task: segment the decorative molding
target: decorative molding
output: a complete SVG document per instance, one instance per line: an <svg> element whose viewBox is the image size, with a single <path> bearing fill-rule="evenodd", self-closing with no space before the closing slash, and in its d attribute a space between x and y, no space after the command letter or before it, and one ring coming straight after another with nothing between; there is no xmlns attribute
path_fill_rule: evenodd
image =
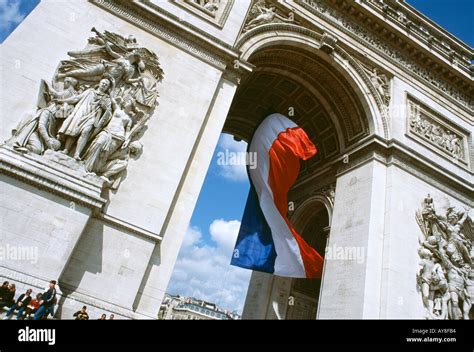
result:
<svg viewBox="0 0 474 352"><path fill-rule="evenodd" d="M334 36L330 34L325 32L321 38L320 43L320 49L324 52L328 54L331 54L335 49L338 39Z"/></svg>
<svg viewBox="0 0 474 352"><path fill-rule="evenodd" d="M472 67L471 60L473 56L472 48L470 51L466 45L455 38L440 27L434 24L430 21L417 14L415 9L405 2L390 0L379 1L369 0L361 0L360 5L368 8L375 13L383 16L384 20L388 22L393 27L400 27L409 32L411 37L415 37L429 47L429 50L434 51L451 63L453 68L463 70L468 76L472 76Z"/></svg>
<svg viewBox="0 0 474 352"><path fill-rule="evenodd" d="M274 23L292 23L297 24L294 18L294 14L291 12L286 16L281 9L277 8L274 4L269 2L265 0L253 0L251 7L246 19L245 24L242 31L244 33L259 26Z"/></svg>
<svg viewBox="0 0 474 352"><path fill-rule="evenodd" d="M255 36L261 33L272 31L278 32L279 31L289 31L295 33L304 35L316 40L319 41L323 35L304 27L289 23L271 23L261 25L250 30L241 35L235 45L236 50L241 50L243 46L250 38Z"/></svg>
<svg viewBox="0 0 474 352"><path fill-rule="evenodd" d="M465 209L449 206L443 216L436 212L433 198L428 194L423 203L423 207L416 212L416 221L420 227L421 233L418 237L419 244L418 253L420 257L420 269L416 276L417 289L421 296L425 310L425 319L436 320L469 320L474 318L470 313L472 306L472 295L474 291L474 268L472 264L471 251L474 241L474 228L473 209Z"/></svg>
<svg viewBox="0 0 474 352"><path fill-rule="evenodd" d="M335 195L336 189L336 184L334 183L331 184L326 186L315 192L314 193L313 195L319 194L322 195L328 199L332 206L334 206Z"/></svg>
<svg viewBox="0 0 474 352"><path fill-rule="evenodd" d="M376 103L382 117L383 130L385 138L389 138L389 125L390 117L389 113L390 93L390 87L388 73L384 74L378 74L372 67L370 70L363 64L357 60L339 45L337 38L328 33L320 34L306 28L292 24L282 23L272 23L259 26L249 31L242 35L235 46L240 49L243 45L253 37L264 32L276 32L287 31L300 34L316 40L320 42L320 48L328 54L335 52L338 54L353 67L358 74L362 79L371 93Z"/></svg>
<svg viewBox="0 0 474 352"><path fill-rule="evenodd" d="M171 0L172 2L188 11L202 19L221 29L223 28L232 9L234 4L234 0ZM150 3L150 0L146 1Z"/></svg>
<svg viewBox="0 0 474 352"><path fill-rule="evenodd" d="M0 172L14 178L31 185L39 189L58 195L75 203L94 209L101 209L107 200L101 197L104 180L94 175L87 174L84 170L75 170L64 164L56 158L57 152L49 151L43 156L32 154L23 154L12 149L11 147L5 145L0 147Z"/></svg>
<svg viewBox="0 0 474 352"><path fill-rule="evenodd" d="M95 218L100 220L107 224L120 228L122 230L133 233L137 235L151 240L155 242L160 243L164 239L160 235L142 228L127 222L105 213L98 213Z"/></svg>
<svg viewBox="0 0 474 352"><path fill-rule="evenodd" d="M336 45L335 51L348 61L349 63L356 71L363 80L371 93L381 114L384 134L384 138L389 139L389 126L390 116L389 112L390 92L388 77L383 87L380 83L380 77L371 75L370 77L367 70L360 61L357 60L340 46Z"/></svg>
<svg viewBox="0 0 474 352"><path fill-rule="evenodd" d="M330 98L329 94L341 94L346 91L346 87L341 79L336 79L332 71L327 69L326 60L303 49L281 50L277 47L270 47L269 50L256 52L253 56L253 60L254 64L274 69L278 67L283 71L291 72L298 75L314 87L323 86L322 82L326 82L323 88L326 95L326 99ZM341 126L344 127L344 135L345 141L349 144L369 134L369 129L361 106L354 104L349 104L337 104L332 106L338 113L340 117ZM274 26L285 26L288 31L288 25L292 29L297 27L293 25L283 24L270 24L255 29L251 31L260 31L264 30L273 33L275 32ZM335 90L331 92L327 91L328 87ZM315 72L318 72L318 77L315 76ZM388 136L388 130L386 132Z"/></svg>
<svg viewBox="0 0 474 352"><path fill-rule="evenodd" d="M371 33L361 25L355 23L331 7L325 2L321 0L295 0L297 4L318 17L326 21L341 31L350 36L363 45L370 47L376 52L380 54L394 65L400 67L404 70L407 70L435 89L469 110L471 114L474 109L474 104L472 98L446 82L436 75L430 70L421 66L398 50L393 48L380 39L375 35Z"/></svg>
<svg viewBox="0 0 474 352"><path fill-rule="evenodd" d="M345 155L339 155L331 158L315 172L310 175L301 177L295 187L299 189L317 181L317 180L331 178L336 172L336 178L359 167L370 161L376 160L387 166L394 165L408 173L460 201L474 206L474 202L471 195L474 191L474 185L469 178L458 174L456 170L448 169L438 164L433 162L433 159L410 148L396 140L392 139L388 141L377 135L371 135L358 142L345 151Z"/></svg>
<svg viewBox="0 0 474 352"><path fill-rule="evenodd" d="M464 132L450 124L448 119L433 111L423 104L411 96L407 94L406 98L407 114L406 132L407 136L413 139L446 158L450 161L465 168L469 169L469 149L468 144L469 136L468 132Z"/></svg>

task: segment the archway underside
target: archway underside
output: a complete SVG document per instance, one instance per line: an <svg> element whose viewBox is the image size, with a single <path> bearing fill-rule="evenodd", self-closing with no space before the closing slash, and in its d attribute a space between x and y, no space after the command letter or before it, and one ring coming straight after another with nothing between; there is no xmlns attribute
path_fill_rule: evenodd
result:
<svg viewBox="0 0 474 352"><path fill-rule="evenodd" d="M241 84L236 94L224 127L224 131L244 140L249 140L260 120L271 112L278 112L288 116L306 131L319 150L317 155L302 165L302 173L310 172L330 158L343 152L346 148L355 143L370 133L369 124L362 104L351 86L338 70L324 59L301 48L279 45L275 45L260 50L250 56L249 62L257 67Z"/></svg>

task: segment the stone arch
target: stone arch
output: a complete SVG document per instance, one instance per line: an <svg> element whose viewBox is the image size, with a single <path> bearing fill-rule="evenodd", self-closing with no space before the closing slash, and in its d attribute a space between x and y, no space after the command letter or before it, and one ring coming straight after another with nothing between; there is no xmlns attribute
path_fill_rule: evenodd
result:
<svg viewBox="0 0 474 352"><path fill-rule="evenodd" d="M323 257L327 247L333 212L333 198L331 194L335 190L331 187L315 193L298 206L290 217L293 225L300 235L318 251ZM290 279L289 292L290 297L298 298L307 314L317 314L310 317L306 316L301 316L302 311L295 311L288 307L286 318L291 319L309 318L314 319L318 316L321 303L321 291L324 285L325 264L324 262L322 279L317 280L295 279ZM322 219L328 221L320 224Z"/></svg>
<svg viewBox="0 0 474 352"><path fill-rule="evenodd" d="M309 29L292 24L279 23L263 25L255 28L242 35L235 46L242 52L242 59L251 61L252 56L267 49L278 46L285 46L307 52L324 62L332 69L343 77L349 85L362 105L370 128L370 133L388 139L390 138L389 123L389 112L367 74L357 60L352 56L340 45L335 42L329 53L325 50L321 50L324 46L324 35L318 33Z"/></svg>
<svg viewBox="0 0 474 352"><path fill-rule="evenodd" d="M315 208L319 209L324 206L328 214L329 220L330 225L332 221L333 211L334 204L332 198L323 192L319 192L307 198L304 202L297 206L290 218L292 223L295 228L299 231L303 230L308 223L311 219L311 215L315 212Z"/></svg>

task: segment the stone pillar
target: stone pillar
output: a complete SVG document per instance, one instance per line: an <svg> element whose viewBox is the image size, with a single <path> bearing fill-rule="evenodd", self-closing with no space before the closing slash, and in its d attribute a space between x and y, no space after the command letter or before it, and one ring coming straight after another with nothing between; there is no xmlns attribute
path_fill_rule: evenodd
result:
<svg viewBox="0 0 474 352"><path fill-rule="evenodd" d="M32 154L24 155L7 146L1 146L0 151L0 210L1 216L0 243L4 255L0 260L0 276L10 280L21 286L35 287L42 290L50 280L58 280L70 259L78 241L94 209L98 209L105 203L105 199L101 198L102 179L94 175L87 175L85 171L71 165L70 161L54 153L47 152L43 157Z"/></svg>
<svg viewBox="0 0 474 352"><path fill-rule="evenodd" d="M246 320L251 319L264 319L266 318L272 290L272 284L274 276L270 274L254 271L253 270L251 277L242 316L242 319Z"/></svg>
<svg viewBox="0 0 474 352"><path fill-rule="evenodd" d="M287 312L292 280L291 278L281 277L254 271L252 274L247 295L242 318L245 319L275 319L282 320L286 319Z"/></svg>
<svg viewBox="0 0 474 352"><path fill-rule="evenodd" d="M385 210L386 174L386 166L376 160L370 160L339 175L337 179L334 209L328 248L332 253L332 259L326 253L326 261L318 315L318 319L377 319L380 315L383 243ZM357 260L357 254L363 254L362 260Z"/></svg>
<svg viewBox="0 0 474 352"><path fill-rule="evenodd" d="M226 78L225 72L216 89L208 111L204 120L182 176L171 206L165 219L161 234L163 241L161 245L156 247L149 261L147 270L143 278L135 303L137 311L150 316L156 316L170 277L184 237L209 166L237 87L236 83Z"/></svg>
<svg viewBox="0 0 474 352"><path fill-rule="evenodd" d="M157 313L202 184L237 87L238 75L251 68L243 64L230 73L225 70L240 56L238 52L202 36L158 8L136 10L142 3L77 0L73 2L42 1L2 45L1 66L12 68L3 72L9 89L0 92L1 103L0 118L5 129L0 130L2 142L11 136L9 131L15 128L25 112L35 117L37 107L49 106L51 99L37 89L54 80L58 89L66 89L58 70L64 70L84 78L84 72L70 71L60 63L77 55L105 55L106 51L93 46L99 35L110 33L132 40L129 46L140 45L145 67L139 74L145 87L129 94L122 90L129 82L137 89L138 83L116 80L122 94L134 102L136 134L132 136L142 144L141 152L131 152L131 145L116 150L129 154L118 157L107 156L106 162L120 160L127 169L118 177L109 177L113 187L104 186L105 170L92 169L98 176L87 173L81 163L56 151L48 155L34 155L34 151L12 141L0 149L1 190L2 228L1 245L30 245L38 249L40 262L33 268L13 262L0 261L0 275L25 286L37 287L34 292L42 290L48 280L59 279L60 297L57 318L71 318L73 312L85 304L92 318L105 312L114 313L117 318L157 318ZM246 12L240 6L237 12L231 12L228 24L237 31ZM110 44L125 57L133 49ZM159 79L158 63L164 73L163 81ZM150 20L155 14L159 20Z"/></svg>

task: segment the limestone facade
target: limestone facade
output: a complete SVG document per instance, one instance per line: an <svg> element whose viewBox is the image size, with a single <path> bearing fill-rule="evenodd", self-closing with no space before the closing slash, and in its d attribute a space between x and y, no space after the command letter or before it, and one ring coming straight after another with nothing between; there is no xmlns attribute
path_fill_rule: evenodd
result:
<svg viewBox="0 0 474 352"><path fill-rule="evenodd" d="M429 193L441 215L451 206L468 213L466 226L472 225L473 187L473 99L472 64L473 50L405 3L394 1L279 0L161 1L90 0L66 1L43 0L1 46L1 141L9 140L17 123L40 109L45 85L65 88L64 78L56 76L70 53L84 48L98 33L111 33L124 39L110 46L123 58L135 44L156 55L164 77L156 82L157 103L146 122L146 127L139 139L142 149L135 157L129 155L118 186L112 188L102 169L86 169L83 161L58 152L55 142L42 141L44 149L38 153L4 144L0 148L0 169L1 245L38 248L38 261L34 264L7 257L0 261L0 276L19 283L20 287L44 288L49 280L57 278L61 294L58 318L69 318L85 303L91 315L107 310L124 319L155 319L220 133L228 133L248 141L260 118L270 111L282 112L304 128L320 150L317 156L302 165L302 173L289 197L296 207L290 217L299 231L323 247L359 250L359 258L326 259L323 278L317 285L259 273L252 275L243 318L403 318L422 319L425 315L424 297L416 282L420 267L420 227L415 216ZM136 70L126 83L144 96L136 80L153 65L143 58L144 68L136 61L129 61ZM109 52L95 44L100 57L113 62ZM120 104L109 90L111 115ZM462 234L472 247L472 238L464 227ZM97 84L79 82L84 90Z"/></svg>

